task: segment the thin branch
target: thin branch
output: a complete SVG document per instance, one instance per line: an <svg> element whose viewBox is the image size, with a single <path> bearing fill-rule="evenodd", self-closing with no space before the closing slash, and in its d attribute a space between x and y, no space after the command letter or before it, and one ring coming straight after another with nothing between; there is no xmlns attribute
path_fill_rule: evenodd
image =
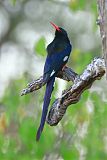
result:
<svg viewBox="0 0 107 160"><path fill-rule="evenodd" d="M41 88L41 87L45 85L45 82L43 80L43 76L40 77L40 78L31 82L27 85L27 88L23 89L21 93L21 96L25 95L32 92L37 90ZM63 71L58 72L57 77L67 81L71 81L74 82L74 80L77 75L78 74L74 72L71 68L65 67Z"/></svg>
<svg viewBox="0 0 107 160"><path fill-rule="evenodd" d="M100 58L95 58L87 67L84 71L80 76L76 76L75 81L74 79L74 84L67 90L62 94L61 98L56 99L51 108L47 117L47 123L52 126L55 125L57 125L60 120L61 120L65 113L67 108L69 105L77 103L79 101L82 94L85 90L90 88L95 80L99 80L104 75L105 71L105 66L104 59Z"/></svg>

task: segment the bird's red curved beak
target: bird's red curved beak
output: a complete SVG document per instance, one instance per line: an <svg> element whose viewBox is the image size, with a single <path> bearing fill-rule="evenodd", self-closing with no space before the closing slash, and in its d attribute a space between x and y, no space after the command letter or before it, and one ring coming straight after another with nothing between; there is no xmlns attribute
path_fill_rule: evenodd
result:
<svg viewBox="0 0 107 160"><path fill-rule="evenodd" d="M50 22L53 27L58 31L61 32L60 28L55 24L52 22Z"/></svg>

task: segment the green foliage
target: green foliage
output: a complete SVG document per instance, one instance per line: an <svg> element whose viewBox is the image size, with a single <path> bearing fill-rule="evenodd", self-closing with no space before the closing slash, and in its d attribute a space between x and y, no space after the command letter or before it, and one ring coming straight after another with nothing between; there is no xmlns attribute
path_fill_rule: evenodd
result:
<svg viewBox="0 0 107 160"><path fill-rule="evenodd" d="M16 0L11 0L11 2L14 6L16 4Z"/></svg>
<svg viewBox="0 0 107 160"><path fill-rule="evenodd" d="M89 160L106 160L107 158L107 111L106 107L107 105L102 99L97 92L93 92L88 90L83 93L79 102L75 104L68 108L65 115L58 126L52 127L46 124L43 133L39 142L36 142L35 138L37 129L39 124L41 115L44 91L44 88L43 88L35 93L26 96L20 97L20 91L25 87L29 80L29 78L24 75L21 79L11 81L7 89L6 89L4 97L0 101L0 103L3 108L0 108L0 159L3 160L39 160L46 159L46 156L50 156L50 159L57 159L60 157L65 160L69 160L81 159L81 154L85 149L85 153L82 155L84 159ZM83 53L79 50L77 48L73 48L73 52L71 56L71 60L69 61L69 65L72 66L77 73L81 73L87 64L89 64L91 60L94 56L91 52L87 53ZM71 0L69 5L71 10L75 11L88 9L96 14L96 4L95 0ZM42 36L34 46L35 53L41 56L46 56L45 43L46 39ZM57 84L52 95L51 101L51 105L56 97L54 96L57 91ZM14 6L16 4L16 0L10 0ZM88 107L92 107L93 111L89 113ZM84 124L85 124L87 128L83 128ZM56 154L58 158L53 158ZM99 84L103 82L100 80ZM91 103L88 102L90 99Z"/></svg>
<svg viewBox="0 0 107 160"><path fill-rule="evenodd" d="M45 38L43 37L41 37L35 45L34 47L35 53L42 56L46 56L46 51L45 42ZM41 46L42 46L42 47L41 48Z"/></svg>
<svg viewBox="0 0 107 160"><path fill-rule="evenodd" d="M71 60L69 60L75 69L76 72L80 74L81 72L82 74L82 72L86 66L90 63L94 56L92 53L83 53L79 50L77 49L75 49L72 51Z"/></svg>
<svg viewBox="0 0 107 160"><path fill-rule="evenodd" d="M70 8L75 11L79 9L81 9L81 10L85 8L86 4L86 0L80 0L82 1L78 0L72 0L74 1L70 1Z"/></svg>
<svg viewBox="0 0 107 160"><path fill-rule="evenodd" d="M54 141L55 137L53 133L53 128L49 130L47 124L45 127L44 132L44 133L41 137L40 141L37 143L35 138L36 134L36 128L38 127L39 123L39 115L37 116L31 116L30 117L28 108L29 108L33 100L34 104L33 109L37 103L36 103L36 97L39 100L37 93L35 99L35 97L31 96L26 96L22 97L20 96L20 92L24 86L28 83L25 78L11 82L9 86L6 91L6 93L0 102L4 107L4 109L3 114L1 111L0 124L0 159L6 159L10 160L15 158L15 156L17 160L20 159L36 159L38 160L43 158L45 153L51 152L51 151L53 147L50 145L54 144ZM45 147L42 149L44 145L45 143ZM37 113L37 108L36 111Z"/></svg>
<svg viewBox="0 0 107 160"><path fill-rule="evenodd" d="M86 147L87 145L87 154L86 159L88 160L90 159L95 160L106 159L107 157L107 153L105 151L105 145L106 141L105 143L104 138L106 136L107 132L106 133L107 129L106 125L107 123L107 117L106 119L107 112L106 107L106 103L102 101L101 96L100 96L95 92L93 92L90 96L91 100L93 101L94 107L94 112L92 118L91 116L90 124L88 129L89 131L87 135L84 139L83 142Z"/></svg>
<svg viewBox="0 0 107 160"><path fill-rule="evenodd" d="M2 127L1 120L0 120L0 159L7 160L5 159L11 160L15 158L17 160L22 159L22 160L26 159L28 160L30 159L39 160L43 159L45 155L52 155L57 154L65 160L72 159L79 159L80 155L77 145L81 145L86 148L87 151L85 156L87 160L90 159L94 160L106 159L107 155L105 151L105 145L104 138L106 134L106 123L107 125L106 117L107 113L106 108L106 103L102 101L100 96L95 92L90 93L88 90L84 92L79 103L72 105L72 107L69 107L64 117L60 123L62 127L61 132L60 130L56 136L55 130L58 130L59 126L53 127L49 127L46 123L43 133L39 142L35 142L36 131L40 120L41 112L42 111L38 112L36 103L41 101L41 95L43 96L41 91L37 91L42 94L30 95L22 97L21 98L19 94L22 88L27 84L27 80L23 77L22 79L14 81L8 87L4 96L1 100L1 105L5 106L4 111L5 114L4 119L6 118L5 123ZM87 122L88 124L87 134L81 138L79 135L79 131L80 133L82 129L82 125ZM93 113L89 113L87 109L87 102L89 99L91 100L94 108ZM89 62L90 56L85 54L83 56L89 57L85 59L87 61L84 63L89 63ZM32 106L32 102L34 102L33 107L29 112L28 108ZM36 110L34 115L32 109L35 108ZM83 64L82 63L82 58L79 63ZM80 131L77 130L80 125ZM4 129L2 131L1 128L4 126ZM54 93L57 89L56 86ZM37 104L41 106L40 103Z"/></svg>
<svg viewBox="0 0 107 160"><path fill-rule="evenodd" d="M97 8L96 1L94 0L89 0L91 1L85 0L71 0L69 4L71 10L72 9L74 11L81 10L85 10L86 9L90 10L96 14L97 12Z"/></svg>

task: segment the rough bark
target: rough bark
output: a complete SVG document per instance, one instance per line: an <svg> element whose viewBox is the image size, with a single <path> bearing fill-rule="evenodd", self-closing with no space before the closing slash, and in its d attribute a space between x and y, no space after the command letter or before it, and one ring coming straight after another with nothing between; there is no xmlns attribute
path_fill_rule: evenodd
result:
<svg viewBox="0 0 107 160"><path fill-rule="evenodd" d="M100 28L101 37L102 41L102 47L103 55L105 63L106 69L106 80L107 78L107 0L97 0L98 8L98 15L99 13L98 21L97 21Z"/></svg>
<svg viewBox="0 0 107 160"><path fill-rule="evenodd" d="M27 88L23 89L21 93L21 96L25 95L29 93L39 89L46 84L45 83L43 80L43 76L40 77L40 78L31 82L27 85ZM75 78L78 74L74 72L71 68L69 68L66 66L63 71L58 72L57 77L67 81L72 81L73 83Z"/></svg>
<svg viewBox="0 0 107 160"><path fill-rule="evenodd" d="M104 75L105 71L105 66L104 59L102 58L94 58L94 59L86 68L80 76L71 69L67 67L62 71L59 72L57 76L58 77L63 79L67 81L72 81L73 83L73 85L68 89L64 91L63 92L61 97L57 99L56 99L51 108L47 117L47 123L52 126L55 125L57 125L60 120L61 120L65 113L68 106L72 104L77 103L80 99L81 95L85 90L90 88L95 80L99 80ZM43 81L43 77L41 76L40 78L30 83L29 83L27 88L23 90L22 91L21 95L25 95L36 90L40 89L45 84Z"/></svg>

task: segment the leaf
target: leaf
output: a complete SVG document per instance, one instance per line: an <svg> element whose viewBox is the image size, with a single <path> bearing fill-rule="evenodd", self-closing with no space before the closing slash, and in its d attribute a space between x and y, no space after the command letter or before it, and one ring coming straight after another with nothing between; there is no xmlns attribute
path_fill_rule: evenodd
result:
<svg viewBox="0 0 107 160"><path fill-rule="evenodd" d="M41 37L38 41L34 47L34 49L37 55L38 54L42 56L45 56L46 55L45 42L45 38L43 37Z"/></svg>
<svg viewBox="0 0 107 160"><path fill-rule="evenodd" d="M70 8L74 11L81 10L85 8L86 4L86 0L80 0L82 1L77 0L73 0L71 1L70 2Z"/></svg>
<svg viewBox="0 0 107 160"><path fill-rule="evenodd" d="M95 16L97 13L97 8L96 1L94 0L90 1L86 0L70 0L69 5L69 6L72 11L85 10L86 9L87 11L87 8L91 10L93 13L94 11Z"/></svg>
<svg viewBox="0 0 107 160"><path fill-rule="evenodd" d="M11 0L12 3L15 7L16 1L16 0Z"/></svg>

